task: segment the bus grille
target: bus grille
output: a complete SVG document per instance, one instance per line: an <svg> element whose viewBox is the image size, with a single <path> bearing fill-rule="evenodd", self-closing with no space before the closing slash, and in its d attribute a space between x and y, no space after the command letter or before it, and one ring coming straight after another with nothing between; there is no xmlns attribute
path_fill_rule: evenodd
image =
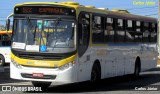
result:
<svg viewBox="0 0 160 94"><path fill-rule="evenodd" d="M33 77L32 78L32 74L21 73L21 76L24 78L28 78L41 79L53 79L53 81L56 77L56 75L44 75L44 77L43 78Z"/></svg>
<svg viewBox="0 0 160 94"><path fill-rule="evenodd" d="M18 55L19 58L32 59L40 60L47 59L56 59L57 60L62 59L62 56L59 56L47 55L48 56L44 55L42 56L34 54L31 55L19 54Z"/></svg>

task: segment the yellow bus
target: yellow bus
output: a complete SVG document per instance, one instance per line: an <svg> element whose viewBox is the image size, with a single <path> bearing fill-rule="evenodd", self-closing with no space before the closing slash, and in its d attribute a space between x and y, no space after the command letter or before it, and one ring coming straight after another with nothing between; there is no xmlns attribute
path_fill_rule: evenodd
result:
<svg viewBox="0 0 160 94"><path fill-rule="evenodd" d="M11 41L10 37L12 33L12 31L7 31L9 32L5 31L0 31L0 66L4 66L5 63L9 63L11 61L10 58L10 54L11 50L10 52L11 48L10 50L11 43Z"/></svg>
<svg viewBox="0 0 160 94"><path fill-rule="evenodd" d="M93 82L106 78L130 74L132 74L136 77L138 77L140 72L156 67L157 57L157 47L156 43L157 39L157 19L149 17L134 15L125 10L115 9L117 10L110 10L103 8L97 8L93 6L85 6L75 2L28 2L30 3L17 4L14 8L14 12L13 19L14 19L12 40L11 53L10 77L14 79L26 80L31 81L34 86L48 87L52 82L61 84L70 83L80 82L89 80ZM6 21L9 22L9 19Z"/></svg>

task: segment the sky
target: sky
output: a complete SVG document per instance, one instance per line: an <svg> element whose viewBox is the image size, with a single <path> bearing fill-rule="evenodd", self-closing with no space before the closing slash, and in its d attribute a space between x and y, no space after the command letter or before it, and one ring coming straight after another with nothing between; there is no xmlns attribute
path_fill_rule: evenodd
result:
<svg viewBox="0 0 160 94"><path fill-rule="evenodd" d="M0 0L0 25L4 25L5 23L6 18L9 14L13 13L13 9L16 3L17 4L27 2L55 2L72 1L77 2L81 4L82 5L86 5L86 6L90 5L94 6L98 8L108 8L109 10L114 9L127 9L130 13L140 15L153 17L158 18L158 0ZM151 3L145 3L147 2L153 2Z"/></svg>

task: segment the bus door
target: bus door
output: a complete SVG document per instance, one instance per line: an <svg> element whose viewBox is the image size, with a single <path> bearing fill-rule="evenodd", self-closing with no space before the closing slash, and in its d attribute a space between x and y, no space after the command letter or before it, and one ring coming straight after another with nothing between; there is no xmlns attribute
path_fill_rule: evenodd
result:
<svg viewBox="0 0 160 94"><path fill-rule="evenodd" d="M89 46L90 32L89 34L90 30L90 15L86 13L80 13L79 17L78 28L78 47L79 63L79 81L85 81L88 77L90 73L89 68L87 68L87 67L90 61L90 52L88 46Z"/></svg>

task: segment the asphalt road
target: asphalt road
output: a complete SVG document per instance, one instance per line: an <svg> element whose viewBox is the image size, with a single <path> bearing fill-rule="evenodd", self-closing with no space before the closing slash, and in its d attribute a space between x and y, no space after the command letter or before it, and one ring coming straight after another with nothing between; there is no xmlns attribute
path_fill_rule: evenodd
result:
<svg viewBox="0 0 160 94"><path fill-rule="evenodd" d="M157 67L157 68L144 72L141 73L139 78L137 79L132 78L132 76L123 76L119 77L109 78L103 80L97 84L92 84L88 82L78 83L73 84L61 85L56 86L52 84L47 90L41 92L46 93L81 93L104 94L124 94L136 94L134 93L141 94L154 94L159 94L160 92L160 68ZM31 85L31 83L30 82L17 80L10 79L9 75L9 65L6 65L4 68L4 72L2 71L0 71L0 85L13 85L11 86L18 85ZM18 94L23 93L21 92L2 92L1 90L0 94L2 93L3 94L14 93ZM40 92L22 92L24 93L40 93ZM149 90L150 89L152 90Z"/></svg>

